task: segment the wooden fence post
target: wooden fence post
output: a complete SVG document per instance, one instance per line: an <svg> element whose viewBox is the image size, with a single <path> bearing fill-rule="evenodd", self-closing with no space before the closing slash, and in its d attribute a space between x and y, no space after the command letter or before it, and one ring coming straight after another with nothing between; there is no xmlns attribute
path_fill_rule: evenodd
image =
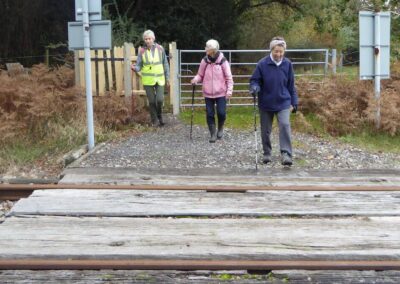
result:
<svg viewBox="0 0 400 284"><path fill-rule="evenodd" d="M180 110L179 109L179 59L177 47L176 42L173 42L169 44L170 69L170 101L173 106L173 113L174 115L178 115Z"/></svg>
<svg viewBox="0 0 400 284"><path fill-rule="evenodd" d="M125 100L130 112L131 117L134 111L134 108L132 96L132 79L131 62L131 52L132 44L130 43L126 43L125 41L124 46L124 90Z"/></svg>
<svg viewBox="0 0 400 284"><path fill-rule="evenodd" d="M332 72L335 76L336 75L337 59L337 51L336 49L332 49Z"/></svg>
<svg viewBox="0 0 400 284"><path fill-rule="evenodd" d="M80 80L80 68L79 55L79 51L74 51L74 62L75 80L75 86L79 86L81 85Z"/></svg>

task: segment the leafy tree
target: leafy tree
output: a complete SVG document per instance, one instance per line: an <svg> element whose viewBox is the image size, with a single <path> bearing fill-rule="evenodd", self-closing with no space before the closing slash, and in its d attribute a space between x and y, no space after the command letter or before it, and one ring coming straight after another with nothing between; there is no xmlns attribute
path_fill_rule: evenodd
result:
<svg viewBox="0 0 400 284"><path fill-rule="evenodd" d="M213 1L209 0L194 0L180 1L166 0L162 1L148 0L146 1L137 1L134 9L129 14L139 26L145 29L152 29L156 33L157 41L162 42L177 41L178 48L197 48L202 47L207 39L212 38L220 40L224 47L234 47L236 40L235 27L236 29L236 13L234 1L228 0Z"/></svg>
<svg viewBox="0 0 400 284"><path fill-rule="evenodd" d="M65 40L67 32L67 21L73 20L74 14L74 1L42 0L29 1L21 0L2 0L0 3L0 34L0 62L17 61L27 65L37 62L44 62L44 47L50 43L57 43Z"/></svg>
<svg viewBox="0 0 400 284"><path fill-rule="evenodd" d="M128 17L128 14L133 6L134 1L131 2L130 6L125 10L120 11L119 6L122 4L118 4L116 0L114 0L103 5L103 10L102 14L104 19L110 19L112 22L112 40L114 46L122 46L126 42L132 42L137 43L140 39L140 31L138 25L134 23L132 18ZM109 11L112 10L113 14Z"/></svg>

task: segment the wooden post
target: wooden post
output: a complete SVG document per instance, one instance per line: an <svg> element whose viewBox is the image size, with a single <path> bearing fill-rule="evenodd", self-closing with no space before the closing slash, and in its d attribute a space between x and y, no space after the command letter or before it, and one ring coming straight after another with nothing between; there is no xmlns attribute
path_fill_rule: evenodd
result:
<svg viewBox="0 0 400 284"><path fill-rule="evenodd" d="M105 84L105 90L108 91L110 90L109 86L109 82L108 65L108 58L107 51L105 50L103 50L104 64L104 68Z"/></svg>
<svg viewBox="0 0 400 284"><path fill-rule="evenodd" d="M339 63L339 67L341 74L343 71L343 64L344 56L343 52L340 52Z"/></svg>
<svg viewBox="0 0 400 284"><path fill-rule="evenodd" d="M99 96L99 66L98 62L99 62L98 54L98 50L95 50L95 55L94 59L95 63L95 88L96 96Z"/></svg>
<svg viewBox="0 0 400 284"><path fill-rule="evenodd" d="M115 60L114 51L115 47L110 50L111 56L111 65L112 81L112 90L116 91L117 90L116 83L116 75L115 64Z"/></svg>
<svg viewBox="0 0 400 284"><path fill-rule="evenodd" d="M124 46L124 90L125 100L130 111L130 115L132 115L134 111L132 101L133 103L132 96L132 82L131 77L132 79L131 62L131 52L132 44L130 43L126 43L125 41Z"/></svg>
<svg viewBox="0 0 400 284"><path fill-rule="evenodd" d="M45 52L45 63L48 68L49 66L50 59L49 56L50 58L49 53L49 48L47 45Z"/></svg>
<svg viewBox="0 0 400 284"><path fill-rule="evenodd" d="M179 104L179 59L177 47L176 42L173 42L169 44L170 69L170 101L173 106L173 113L174 115L178 115L180 110L179 109L180 105Z"/></svg>
<svg viewBox="0 0 400 284"><path fill-rule="evenodd" d="M80 86L80 66L79 55L79 51L74 51L74 62L75 80L75 86Z"/></svg>
<svg viewBox="0 0 400 284"><path fill-rule="evenodd" d="M332 71L333 75L336 75L337 58L337 53L336 49L332 49Z"/></svg>

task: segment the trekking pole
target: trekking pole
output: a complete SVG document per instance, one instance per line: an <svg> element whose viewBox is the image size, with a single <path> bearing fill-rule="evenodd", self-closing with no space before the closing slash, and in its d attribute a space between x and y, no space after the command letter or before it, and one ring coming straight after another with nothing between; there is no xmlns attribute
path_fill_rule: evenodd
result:
<svg viewBox="0 0 400 284"><path fill-rule="evenodd" d="M258 150L257 135L257 131L256 108L256 101L257 93L255 93L254 97L253 95L254 111L254 126L255 144L255 166L256 172L258 169Z"/></svg>
<svg viewBox="0 0 400 284"><path fill-rule="evenodd" d="M193 84L192 87L192 99L191 114L191 118L190 135L190 140L192 140L192 132L193 124L194 108L194 100L195 86L197 85Z"/></svg>

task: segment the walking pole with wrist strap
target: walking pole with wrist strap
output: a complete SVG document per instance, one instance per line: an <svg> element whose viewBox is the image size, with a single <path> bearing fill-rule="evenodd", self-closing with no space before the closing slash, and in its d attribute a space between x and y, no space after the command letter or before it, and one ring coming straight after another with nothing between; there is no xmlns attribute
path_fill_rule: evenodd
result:
<svg viewBox="0 0 400 284"><path fill-rule="evenodd" d="M190 135L190 140L192 140L192 132L193 124L194 108L194 100L195 86L197 85L193 84L192 87L192 99L191 114L191 118Z"/></svg>
<svg viewBox="0 0 400 284"><path fill-rule="evenodd" d="M253 96L254 110L254 127L255 145L255 166L256 172L258 169L258 151L257 134L257 128L256 111L256 100L257 94L256 92Z"/></svg>

